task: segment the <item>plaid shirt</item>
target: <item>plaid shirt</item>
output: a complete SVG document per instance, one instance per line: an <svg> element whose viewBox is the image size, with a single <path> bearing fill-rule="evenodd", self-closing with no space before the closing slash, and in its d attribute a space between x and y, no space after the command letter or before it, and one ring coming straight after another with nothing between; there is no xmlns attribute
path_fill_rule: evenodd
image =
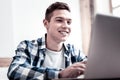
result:
<svg viewBox="0 0 120 80"><path fill-rule="evenodd" d="M58 74L61 69L51 68L46 68L42 67L42 65L45 59L45 54L46 48L45 41L45 37L41 37L43 38L40 38L36 40L30 41L26 40L21 42L18 46L16 51L16 55L13 57L13 61L12 61L7 74L9 79L13 80L17 79L18 80L29 80L33 79L38 80L38 79L43 80L45 80L45 78L53 79L58 78ZM79 62L85 60L86 58L86 57L82 52L81 54L80 50L74 49L76 48L72 45L63 43L64 47L64 51L65 63L65 67L66 67L75 62Z"/></svg>

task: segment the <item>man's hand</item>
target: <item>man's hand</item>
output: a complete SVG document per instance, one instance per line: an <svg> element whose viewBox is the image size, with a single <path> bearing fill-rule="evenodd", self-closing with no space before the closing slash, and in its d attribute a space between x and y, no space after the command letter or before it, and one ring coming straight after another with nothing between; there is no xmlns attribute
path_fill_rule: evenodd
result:
<svg viewBox="0 0 120 80"><path fill-rule="evenodd" d="M77 62L73 64L65 69L61 71L60 70L59 76L60 74L60 78L75 78L79 76L84 73L86 66L85 67L86 62Z"/></svg>

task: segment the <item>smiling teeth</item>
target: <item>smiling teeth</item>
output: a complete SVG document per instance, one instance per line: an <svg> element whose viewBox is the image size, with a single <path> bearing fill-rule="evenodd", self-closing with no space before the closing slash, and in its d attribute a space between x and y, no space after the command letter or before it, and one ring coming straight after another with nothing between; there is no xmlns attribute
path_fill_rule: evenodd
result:
<svg viewBox="0 0 120 80"><path fill-rule="evenodd" d="M67 32L59 32L62 33L60 34L67 35Z"/></svg>

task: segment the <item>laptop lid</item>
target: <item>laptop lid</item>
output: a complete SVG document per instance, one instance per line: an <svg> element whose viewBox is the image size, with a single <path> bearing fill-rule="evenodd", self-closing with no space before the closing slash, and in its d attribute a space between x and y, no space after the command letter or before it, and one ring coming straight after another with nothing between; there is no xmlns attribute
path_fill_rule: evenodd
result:
<svg viewBox="0 0 120 80"><path fill-rule="evenodd" d="M92 26L91 37L90 46L88 56L87 68L85 72L85 78L88 79L92 78L92 79L96 78L94 79L103 78L120 78L120 18L107 15L99 14L97 14L95 19L94 26Z"/></svg>

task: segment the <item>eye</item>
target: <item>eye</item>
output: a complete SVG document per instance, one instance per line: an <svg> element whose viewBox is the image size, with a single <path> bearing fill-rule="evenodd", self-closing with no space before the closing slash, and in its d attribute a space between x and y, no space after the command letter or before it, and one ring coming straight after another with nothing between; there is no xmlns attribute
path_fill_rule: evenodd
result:
<svg viewBox="0 0 120 80"><path fill-rule="evenodd" d="M68 23L67 24L69 25L73 22L70 20L66 22Z"/></svg>
<svg viewBox="0 0 120 80"><path fill-rule="evenodd" d="M55 21L59 22L63 22L63 20L59 19Z"/></svg>

